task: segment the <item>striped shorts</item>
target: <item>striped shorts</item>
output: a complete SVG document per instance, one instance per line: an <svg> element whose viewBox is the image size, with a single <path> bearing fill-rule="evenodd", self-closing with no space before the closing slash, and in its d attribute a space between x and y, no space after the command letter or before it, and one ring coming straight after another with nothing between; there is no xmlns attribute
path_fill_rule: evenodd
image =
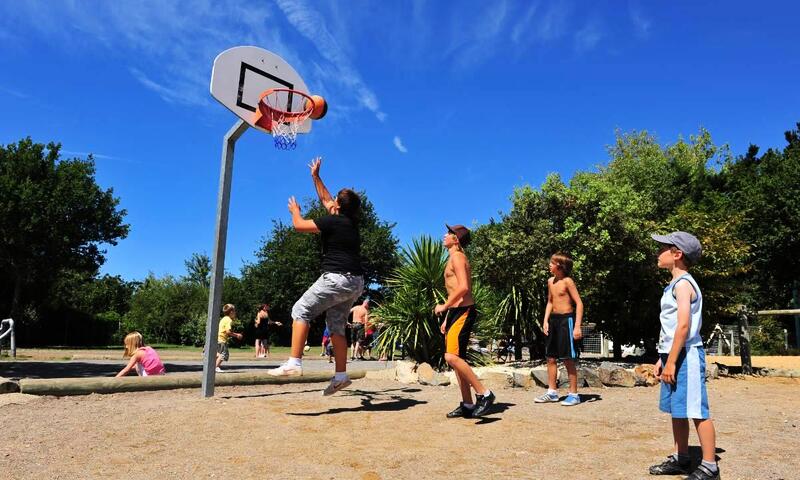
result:
<svg viewBox="0 0 800 480"><path fill-rule="evenodd" d="M676 383L672 385L662 382L661 386L659 407L662 412L669 413L673 418L702 419L710 418L707 393L705 382L705 373L706 369L705 354L703 347L685 347L676 361ZM668 354L661 353L662 368L666 363Z"/></svg>

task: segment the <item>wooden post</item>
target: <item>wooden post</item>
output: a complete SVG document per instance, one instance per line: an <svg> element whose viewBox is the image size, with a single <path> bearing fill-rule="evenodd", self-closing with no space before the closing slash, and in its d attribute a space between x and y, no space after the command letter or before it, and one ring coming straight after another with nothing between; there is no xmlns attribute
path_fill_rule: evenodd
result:
<svg viewBox="0 0 800 480"><path fill-rule="evenodd" d="M749 336L749 330L748 317L746 307L740 305L739 312L739 336L740 354L742 369L742 373L749 375L753 373L750 353Z"/></svg>

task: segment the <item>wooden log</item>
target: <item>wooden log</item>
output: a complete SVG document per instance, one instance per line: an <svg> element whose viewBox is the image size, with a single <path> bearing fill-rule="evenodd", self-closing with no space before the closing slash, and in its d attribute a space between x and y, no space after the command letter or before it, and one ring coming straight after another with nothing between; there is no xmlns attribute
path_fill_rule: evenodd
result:
<svg viewBox="0 0 800 480"><path fill-rule="evenodd" d="M66 378L40 379L23 379L19 382L20 392L25 394L63 396L96 394L106 394L126 392L162 390L186 388L200 388L202 372L194 374L180 374L144 377L124 377L118 378L108 377ZM328 372L316 372L297 377L274 377L263 371L258 372L234 372L217 374L215 378L215 386L229 386L328 382L332 375ZM365 376L365 371L348 372L351 379L359 379Z"/></svg>

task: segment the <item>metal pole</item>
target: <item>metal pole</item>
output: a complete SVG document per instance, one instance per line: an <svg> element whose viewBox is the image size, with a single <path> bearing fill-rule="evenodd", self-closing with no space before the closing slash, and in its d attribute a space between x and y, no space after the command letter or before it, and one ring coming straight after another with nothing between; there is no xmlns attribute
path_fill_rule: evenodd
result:
<svg viewBox="0 0 800 480"><path fill-rule="evenodd" d="M214 387L218 331L224 273L224 267L232 174L235 144L238 139L248 128L248 124L241 119L226 133L223 142L216 223L216 228L212 266L212 276L210 285L205 346L203 361L202 392L203 397L210 397L214 395Z"/></svg>

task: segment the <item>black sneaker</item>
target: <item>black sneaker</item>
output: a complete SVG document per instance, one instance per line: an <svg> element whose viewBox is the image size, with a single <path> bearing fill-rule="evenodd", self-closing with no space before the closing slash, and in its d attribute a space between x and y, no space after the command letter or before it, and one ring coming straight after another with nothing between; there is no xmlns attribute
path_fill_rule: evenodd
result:
<svg viewBox="0 0 800 480"><path fill-rule="evenodd" d="M459 406L455 409L447 414L447 418L472 418L474 410L474 408L470 408L464 407L463 402L460 402Z"/></svg>
<svg viewBox="0 0 800 480"><path fill-rule="evenodd" d="M719 468L717 468L716 472L710 472L712 471L702 464L700 464L687 478L687 480L720 480Z"/></svg>
<svg viewBox="0 0 800 480"><path fill-rule="evenodd" d="M472 415L474 417L480 417L486 414L490 409L494 403L496 398L493 392L490 391L488 395L484 396L476 395L477 398L476 407Z"/></svg>
<svg viewBox="0 0 800 480"><path fill-rule="evenodd" d="M665 461L660 464L654 465L649 468L649 473L652 475L672 475L685 474L689 473L690 461L680 462L673 455L669 455Z"/></svg>

